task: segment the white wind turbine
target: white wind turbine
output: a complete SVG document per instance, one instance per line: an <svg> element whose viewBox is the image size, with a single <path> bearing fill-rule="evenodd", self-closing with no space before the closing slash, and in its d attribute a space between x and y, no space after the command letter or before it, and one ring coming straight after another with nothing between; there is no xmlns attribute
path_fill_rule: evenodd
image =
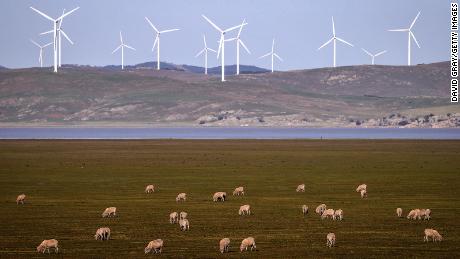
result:
<svg viewBox="0 0 460 259"><path fill-rule="evenodd" d="M217 58L219 58L220 53L222 53L221 58L221 81L224 82L225 80L225 35L226 33L241 27L241 26L246 25L246 23L223 30L216 25L209 19L206 16L202 15L203 18L209 23L217 30L220 32L221 36L219 41L219 45Z"/></svg>
<svg viewBox="0 0 460 259"><path fill-rule="evenodd" d="M249 50L241 39L240 37L243 27L248 23L245 23L245 19L244 19L238 32L237 37L226 40L227 41L232 41L236 40L237 48L237 70L236 74L239 75L240 73L240 44L245 49L248 54L251 54Z"/></svg>
<svg viewBox="0 0 460 259"><path fill-rule="evenodd" d="M274 52L275 39L273 39L272 43L272 47L271 52L268 53L260 57L259 58L259 59L269 56L271 56L271 71L273 74L274 70L274 57L278 58L281 61L283 61L281 57Z"/></svg>
<svg viewBox="0 0 460 259"><path fill-rule="evenodd" d="M156 46L157 48L157 70L160 70L160 35L164 33L176 31L180 30L178 29L171 29L167 30L159 31L147 17L145 17L145 18L150 25L155 31L156 33L156 37L152 48L152 52Z"/></svg>
<svg viewBox="0 0 460 259"><path fill-rule="evenodd" d="M197 57L203 54L204 52L205 56L205 73L207 76L208 72L208 51L212 51L212 52L216 53L216 51L208 47L207 46L205 35L203 35L204 47L195 57Z"/></svg>
<svg viewBox="0 0 460 259"><path fill-rule="evenodd" d="M317 49L319 50L321 49L330 43L333 42L333 67L336 67L336 41L338 40L352 47L354 46L350 43L336 36L336 35L334 19L332 16L332 21L333 37L325 43L320 47Z"/></svg>
<svg viewBox="0 0 460 259"><path fill-rule="evenodd" d="M47 44L42 46L40 45L36 42L32 40L30 40L32 43L38 47L39 47L40 51L39 49L39 60L38 60L40 64L40 67L43 67L43 49L52 44L54 43L52 42L51 42Z"/></svg>
<svg viewBox="0 0 460 259"><path fill-rule="evenodd" d="M52 29L53 36L54 56L54 72L57 72L58 62L58 27L63 18L68 15L79 9L79 7L77 7L70 11L66 13L65 13L56 19L54 19L40 11L32 7L30 7L30 8L44 17L49 20L53 22L53 31Z"/></svg>
<svg viewBox="0 0 460 259"><path fill-rule="evenodd" d="M120 30L120 40L121 44L112 52L112 54L119 50L121 47L121 61L122 71L124 68L124 47L129 48L127 49L131 49L135 51L136 50L132 47L128 45L124 44L122 36L122 32Z"/></svg>
<svg viewBox="0 0 460 259"><path fill-rule="evenodd" d="M411 29L412 29L421 12L419 11L417 15L413 21L408 29L395 29L389 30L387 31L398 32L408 32L408 66L412 65L411 64L411 38L414 40L418 47L419 49L420 47L420 46L416 38Z"/></svg>
<svg viewBox="0 0 460 259"><path fill-rule="evenodd" d="M362 48L362 50L372 58L372 65L376 64L375 63L375 57L377 57L387 52L386 50L380 52L376 54L372 54L368 51L366 49Z"/></svg>

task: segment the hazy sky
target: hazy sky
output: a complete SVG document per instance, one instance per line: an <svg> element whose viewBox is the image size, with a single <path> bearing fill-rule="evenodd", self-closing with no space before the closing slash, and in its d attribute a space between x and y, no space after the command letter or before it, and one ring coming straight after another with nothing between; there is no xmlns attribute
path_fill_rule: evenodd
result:
<svg viewBox="0 0 460 259"><path fill-rule="evenodd" d="M426 63L449 60L449 41L450 1L446 0L307 0L142 0L128 1L102 0L86 0L0 0L0 65L12 68L38 66L38 48L30 43L29 38L42 43L52 42L51 36L38 36L40 32L51 30L52 23L30 9L30 5L53 17L58 17L64 8L69 10L79 6L79 10L64 19L63 28L74 42L73 46L64 41L62 59L64 64L98 65L120 64L120 53L110 54L119 44L119 31L122 30L126 42L138 51L125 50L125 65L156 60L151 50L155 35L143 17L147 15L160 30L180 27L181 31L162 35L161 61L204 66L203 59L193 57L203 47L202 34L206 34L210 46L216 49L219 35L200 15L205 14L219 26L226 28L239 24L245 17L249 24L243 29L242 38L253 54L242 53L241 63L270 68L270 59L257 59L270 50L272 37L276 38L276 51L285 61L275 65L275 69L284 70L332 66L332 44L318 52L317 48L332 37L331 16L335 17L337 36L355 44L354 49L339 43L337 50L337 66L368 63L372 60L361 50L361 46L372 52L389 51L375 60L377 64L403 65L407 63L407 33L387 32L386 29L407 28L420 10L421 14L413 30L422 48L413 47L412 63ZM226 45L226 64L236 63L236 48L233 42ZM44 62L48 67L52 62L52 47L45 50ZM215 56L210 56L209 65L215 67L218 63Z"/></svg>

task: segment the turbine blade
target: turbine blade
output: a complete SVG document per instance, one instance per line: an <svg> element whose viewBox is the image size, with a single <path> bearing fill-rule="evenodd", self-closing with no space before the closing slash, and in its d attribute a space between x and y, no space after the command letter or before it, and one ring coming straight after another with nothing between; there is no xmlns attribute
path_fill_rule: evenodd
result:
<svg viewBox="0 0 460 259"><path fill-rule="evenodd" d="M336 34L335 28L335 25L333 15L332 17L332 21L333 33L334 38Z"/></svg>
<svg viewBox="0 0 460 259"><path fill-rule="evenodd" d="M205 48L207 48L206 38L204 34L203 35L203 39Z"/></svg>
<svg viewBox="0 0 460 259"><path fill-rule="evenodd" d="M223 34L220 39L219 44L217 55L217 59L219 58L222 46L223 43L224 45Z"/></svg>
<svg viewBox="0 0 460 259"><path fill-rule="evenodd" d="M122 32L120 31L119 35L120 33L120 37L121 45L123 45L123 43Z"/></svg>
<svg viewBox="0 0 460 259"><path fill-rule="evenodd" d="M47 44L43 46L41 47L44 48L45 48L53 44L53 42L51 42Z"/></svg>
<svg viewBox="0 0 460 259"><path fill-rule="evenodd" d="M63 30L60 30L60 31L69 42L73 45L74 44L70 38L68 36Z"/></svg>
<svg viewBox="0 0 460 259"><path fill-rule="evenodd" d="M147 17L145 17L146 20L154 30L158 33L159 33L159 31Z"/></svg>
<svg viewBox="0 0 460 259"><path fill-rule="evenodd" d="M199 56L204 53L204 51L207 49L202 49L199 53L195 55L195 58Z"/></svg>
<svg viewBox="0 0 460 259"><path fill-rule="evenodd" d="M372 57L373 55L365 49L363 48L361 48L365 53Z"/></svg>
<svg viewBox="0 0 460 259"><path fill-rule="evenodd" d="M355 46L350 43L340 38L336 37L336 39L352 47L353 47Z"/></svg>
<svg viewBox="0 0 460 259"><path fill-rule="evenodd" d="M259 59L266 57L272 54L271 52L269 53L268 53L264 55L259 57Z"/></svg>
<svg viewBox="0 0 460 259"><path fill-rule="evenodd" d="M204 15L201 16L216 29L221 32L223 32L223 30L221 29L216 25L209 19Z"/></svg>
<svg viewBox="0 0 460 259"><path fill-rule="evenodd" d="M283 62L283 59L275 53L273 55L279 59L279 60Z"/></svg>
<svg viewBox="0 0 460 259"><path fill-rule="evenodd" d="M49 16L38 10L33 7L30 7L30 8L44 17L49 20L55 22L55 20Z"/></svg>
<svg viewBox="0 0 460 259"><path fill-rule="evenodd" d="M55 31L53 30L49 30L51 31L47 31L39 34L39 35L43 35L52 33Z"/></svg>
<svg viewBox="0 0 460 259"><path fill-rule="evenodd" d="M243 24L235 26L232 27L225 30L223 31L225 32L229 32L236 29L241 27L245 25L247 25L247 23L243 23Z"/></svg>
<svg viewBox="0 0 460 259"><path fill-rule="evenodd" d="M320 47L317 49L319 50L326 46L327 45L332 42L333 38L332 38L329 40Z"/></svg>
<svg viewBox="0 0 460 259"><path fill-rule="evenodd" d="M419 48L421 48L416 38L415 39L415 35L410 31L410 34L411 36L414 40L418 47Z"/></svg>
<svg viewBox="0 0 460 259"><path fill-rule="evenodd" d="M209 48L206 49L215 53L217 53L217 51L213 49Z"/></svg>
<svg viewBox="0 0 460 259"><path fill-rule="evenodd" d="M61 20L66 16L67 16L80 8L81 7L77 7L72 10L62 15L58 18L55 20Z"/></svg>
<svg viewBox="0 0 460 259"><path fill-rule="evenodd" d="M32 40L30 40L33 44L40 48L42 48L42 46L41 46L36 42Z"/></svg>
<svg viewBox="0 0 460 259"><path fill-rule="evenodd" d="M244 19L240 27L239 31L237 35L237 38L239 38L242 31L243 27L245 23L245 19Z"/></svg>
<svg viewBox="0 0 460 259"><path fill-rule="evenodd" d="M136 49L128 45L124 44L123 45L123 46L132 50L136 51Z"/></svg>
<svg viewBox="0 0 460 259"><path fill-rule="evenodd" d="M112 54L119 50L122 46L123 45L119 45L112 53Z"/></svg>
<svg viewBox="0 0 460 259"><path fill-rule="evenodd" d="M421 14L420 10L417 15L411 24L409 28L409 30L413 28L412 27L416 24L415 23L420 15Z"/></svg>
<svg viewBox="0 0 460 259"><path fill-rule="evenodd" d="M404 32L409 30L407 29L392 29L387 31L396 32Z"/></svg>
<svg viewBox="0 0 460 259"><path fill-rule="evenodd" d="M387 52L387 50L383 50L385 51L382 51L376 54L375 57L379 56Z"/></svg>
<svg viewBox="0 0 460 259"><path fill-rule="evenodd" d="M168 30L160 31L160 33L166 33L175 31L179 31L181 29L172 29Z"/></svg>
<svg viewBox="0 0 460 259"><path fill-rule="evenodd" d="M238 38L229 38L231 39L227 39L224 41L228 42L236 40Z"/></svg>
<svg viewBox="0 0 460 259"><path fill-rule="evenodd" d="M239 40L239 44L240 42L241 44L247 52L248 54L252 54L251 53L247 47L242 40Z"/></svg>
<svg viewBox="0 0 460 259"><path fill-rule="evenodd" d="M59 23L59 29L61 29L63 21L63 19L61 19ZM62 15L66 14L65 13L65 10L67 9L63 9Z"/></svg>
<svg viewBox="0 0 460 259"><path fill-rule="evenodd" d="M154 43L152 47L152 50L153 52L158 42L159 38L158 33L155 39Z"/></svg>

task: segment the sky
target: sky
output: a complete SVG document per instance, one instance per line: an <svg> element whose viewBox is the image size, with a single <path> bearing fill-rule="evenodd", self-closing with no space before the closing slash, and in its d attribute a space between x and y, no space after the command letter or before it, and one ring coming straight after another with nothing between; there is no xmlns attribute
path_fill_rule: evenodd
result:
<svg viewBox="0 0 460 259"><path fill-rule="evenodd" d="M206 35L210 47L217 49L220 34L200 16L204 14L223 29L237 25L245 18L248 24L243 30L241 38L251 51L251 55L241 51L241 64L270 68L270 59L257 59L262 55L270 51L272 39L276 38L275 52L285 60L274 65L276 70L306 69L332 66L333 56L332 45L316 50L332 36L332 15L335 20L337 36L355 45L351 47L337 43L337 66L368 64L372 60L360 48L375 53L384 50L389 52L375 59L377 64L394 65L405 65L407 61L407 33L386 31L390 29L407 28L420 10L421 14L413 29L421 48L412 45L412 64L429 63L449 60L450 42L450 0L256 0L139 0L127 1L105 0L0 0L0 65L15 68L38 66L39 49L30 43L29 38L43 44L53 41L50 35L42 36L38 34L52 28L53 23L28 8L32 6L54 18L60 16L64 8L68 11L79 5L80 9L64 18L63 29L76 44L62 43L62 63L67 64L92 65L100 66L121 64L121 53L111 53L119 44L119 31L123 32L125 43L134 47L137 51L125 50L125 65L156 61L156 54L151 51L155 35L145 20L145 15L161 30L177 28L181 31L163 34L161 40L161 61L182 64L204 66L204 57L194 58L203 47L202 34ZM226 65L236 64L236 44L230 41L226 46ZM52 66L52 46L44 51L44 65ZM209 55L209 66L219 65L215 55Z"/></svg>

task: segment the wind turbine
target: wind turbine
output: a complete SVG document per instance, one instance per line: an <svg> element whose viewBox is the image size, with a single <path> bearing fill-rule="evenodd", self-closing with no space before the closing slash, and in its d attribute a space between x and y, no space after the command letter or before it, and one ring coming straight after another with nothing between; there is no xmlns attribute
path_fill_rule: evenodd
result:
<svg viewBox="0 0 460 259"><path fill-rule="evenodd" d="M167 30L159 31L147 17L145 17L145 18L150 25L155 31L156 33L156 37L152 48L152 52L154 49L156 45L157 49L157 70L160 70L160 35L164 33L176 31L180 30L178 29L171 29Z"/></svg>
<svg viewBox="0 0 460 259"><path fill-rule="evenodd" d="M112 52L112 54L119 50L121 47L121 61L122 71L124 68L124 47L129 48L127 49L131 49L135 51L136 50L132 47L128 45L124 44L122 36L122 32L120 30L120 40L121 44Z"/></svg>
<svg viewBox="0 0 460 259"><path fill-rule="evenodd" d="M408 29L395 29L389 30L387 31L398 32L408 32L408 66L412 65L411 64L411 38L414 40L418 47L419 49L420 47L420 46L411 29L412 29L421 12L419 11L417 15L413 21Z"/></svg>
<svg viewBox="0 0 460 259"><path fill-rule="evenodd" d="M342 42L352 47L354 46L350 43L336 36L336 35L334 19L332 16L332 21L333 37L325 43L320 47L317 49L319 50L321 49L330 43L333 42L333 67L336 67L336 42L337 40Z"/></svg>
<svg viewBox="0 0 460 259"><path fill-rule="evenodd" d="M273 39L272 43L272 47L271 52L268 53L260 57L259 58L259 59L269 56L271 56L271 71L273 74L274 70L274 57L278 58L281 61L283 61L281 57L274 52L275 39Z"/></svg>
<svg viewBox="0 0 460 259"><path fill-rule="evenodd" d="M240 36L244 25L248 24L246 23L245 22L245 18L242 23L236 38L232 38L225 41L231 41L236 40L237 42L237 70L236 74L239 75L240 73L240 44L245 49L248 54L252 54L250 52L244 43L241 39Z"/></svg>
<svg viewBox="0 0 460 259"><path fill-rule="evenodd" d="M39 59L40 67L43 67L43 49L52 44L54 43L52 42L51 42L47 44L42 46L35 42L36 41L30 40L32 43L38 47L39 47L40 51L39 49Z"/></svg>
<svg viewBox="0 0 460 259"><path fill-rule="evenodd" d="M361 49L367 54L372 57L372 65L376 64L375 63L375 57L377 57L387 52L386 50L380 52L376 54L372 54L365 49L363 48Z"/></svg>
<svg viewBox="0 0 460 259"><path fill-rule="evenodd" d="M221 81L224 82L225 80L225 35L226 33L241 27L241 26L246 25L246 23L223 30L216 25L209 19L206 16L202 15L203 18L209 23L217 30L220 32L221 36L219 41L219 45L217 58L219 58L220 53L222 53L221 58Z"/></svg>
<svg viewBox="0 0 460 259"><path fill-rule="evenodd" d="M207 45L205 35L203 35L204 47L195 57L195 58L203 54L204 52L205 56L205 73L207 76L208 72L208 51L211 51L216 53L216 51L212 49L207 47Z"/></svg>
<svg viewBox="0 0 460 259"><path fill-rule="evenodd" d="M79 9L79 7L77 7L70 11L66 13L65 13L56 19L54 19L33 7L29 7L33 10L47 19L53 22L53 31L52 29L53 36L54 56L54 72L57 72L58 62L58 58L57 60L58 54L58 28L59 24L65 16L66 16L70 14Z"/></svg>

